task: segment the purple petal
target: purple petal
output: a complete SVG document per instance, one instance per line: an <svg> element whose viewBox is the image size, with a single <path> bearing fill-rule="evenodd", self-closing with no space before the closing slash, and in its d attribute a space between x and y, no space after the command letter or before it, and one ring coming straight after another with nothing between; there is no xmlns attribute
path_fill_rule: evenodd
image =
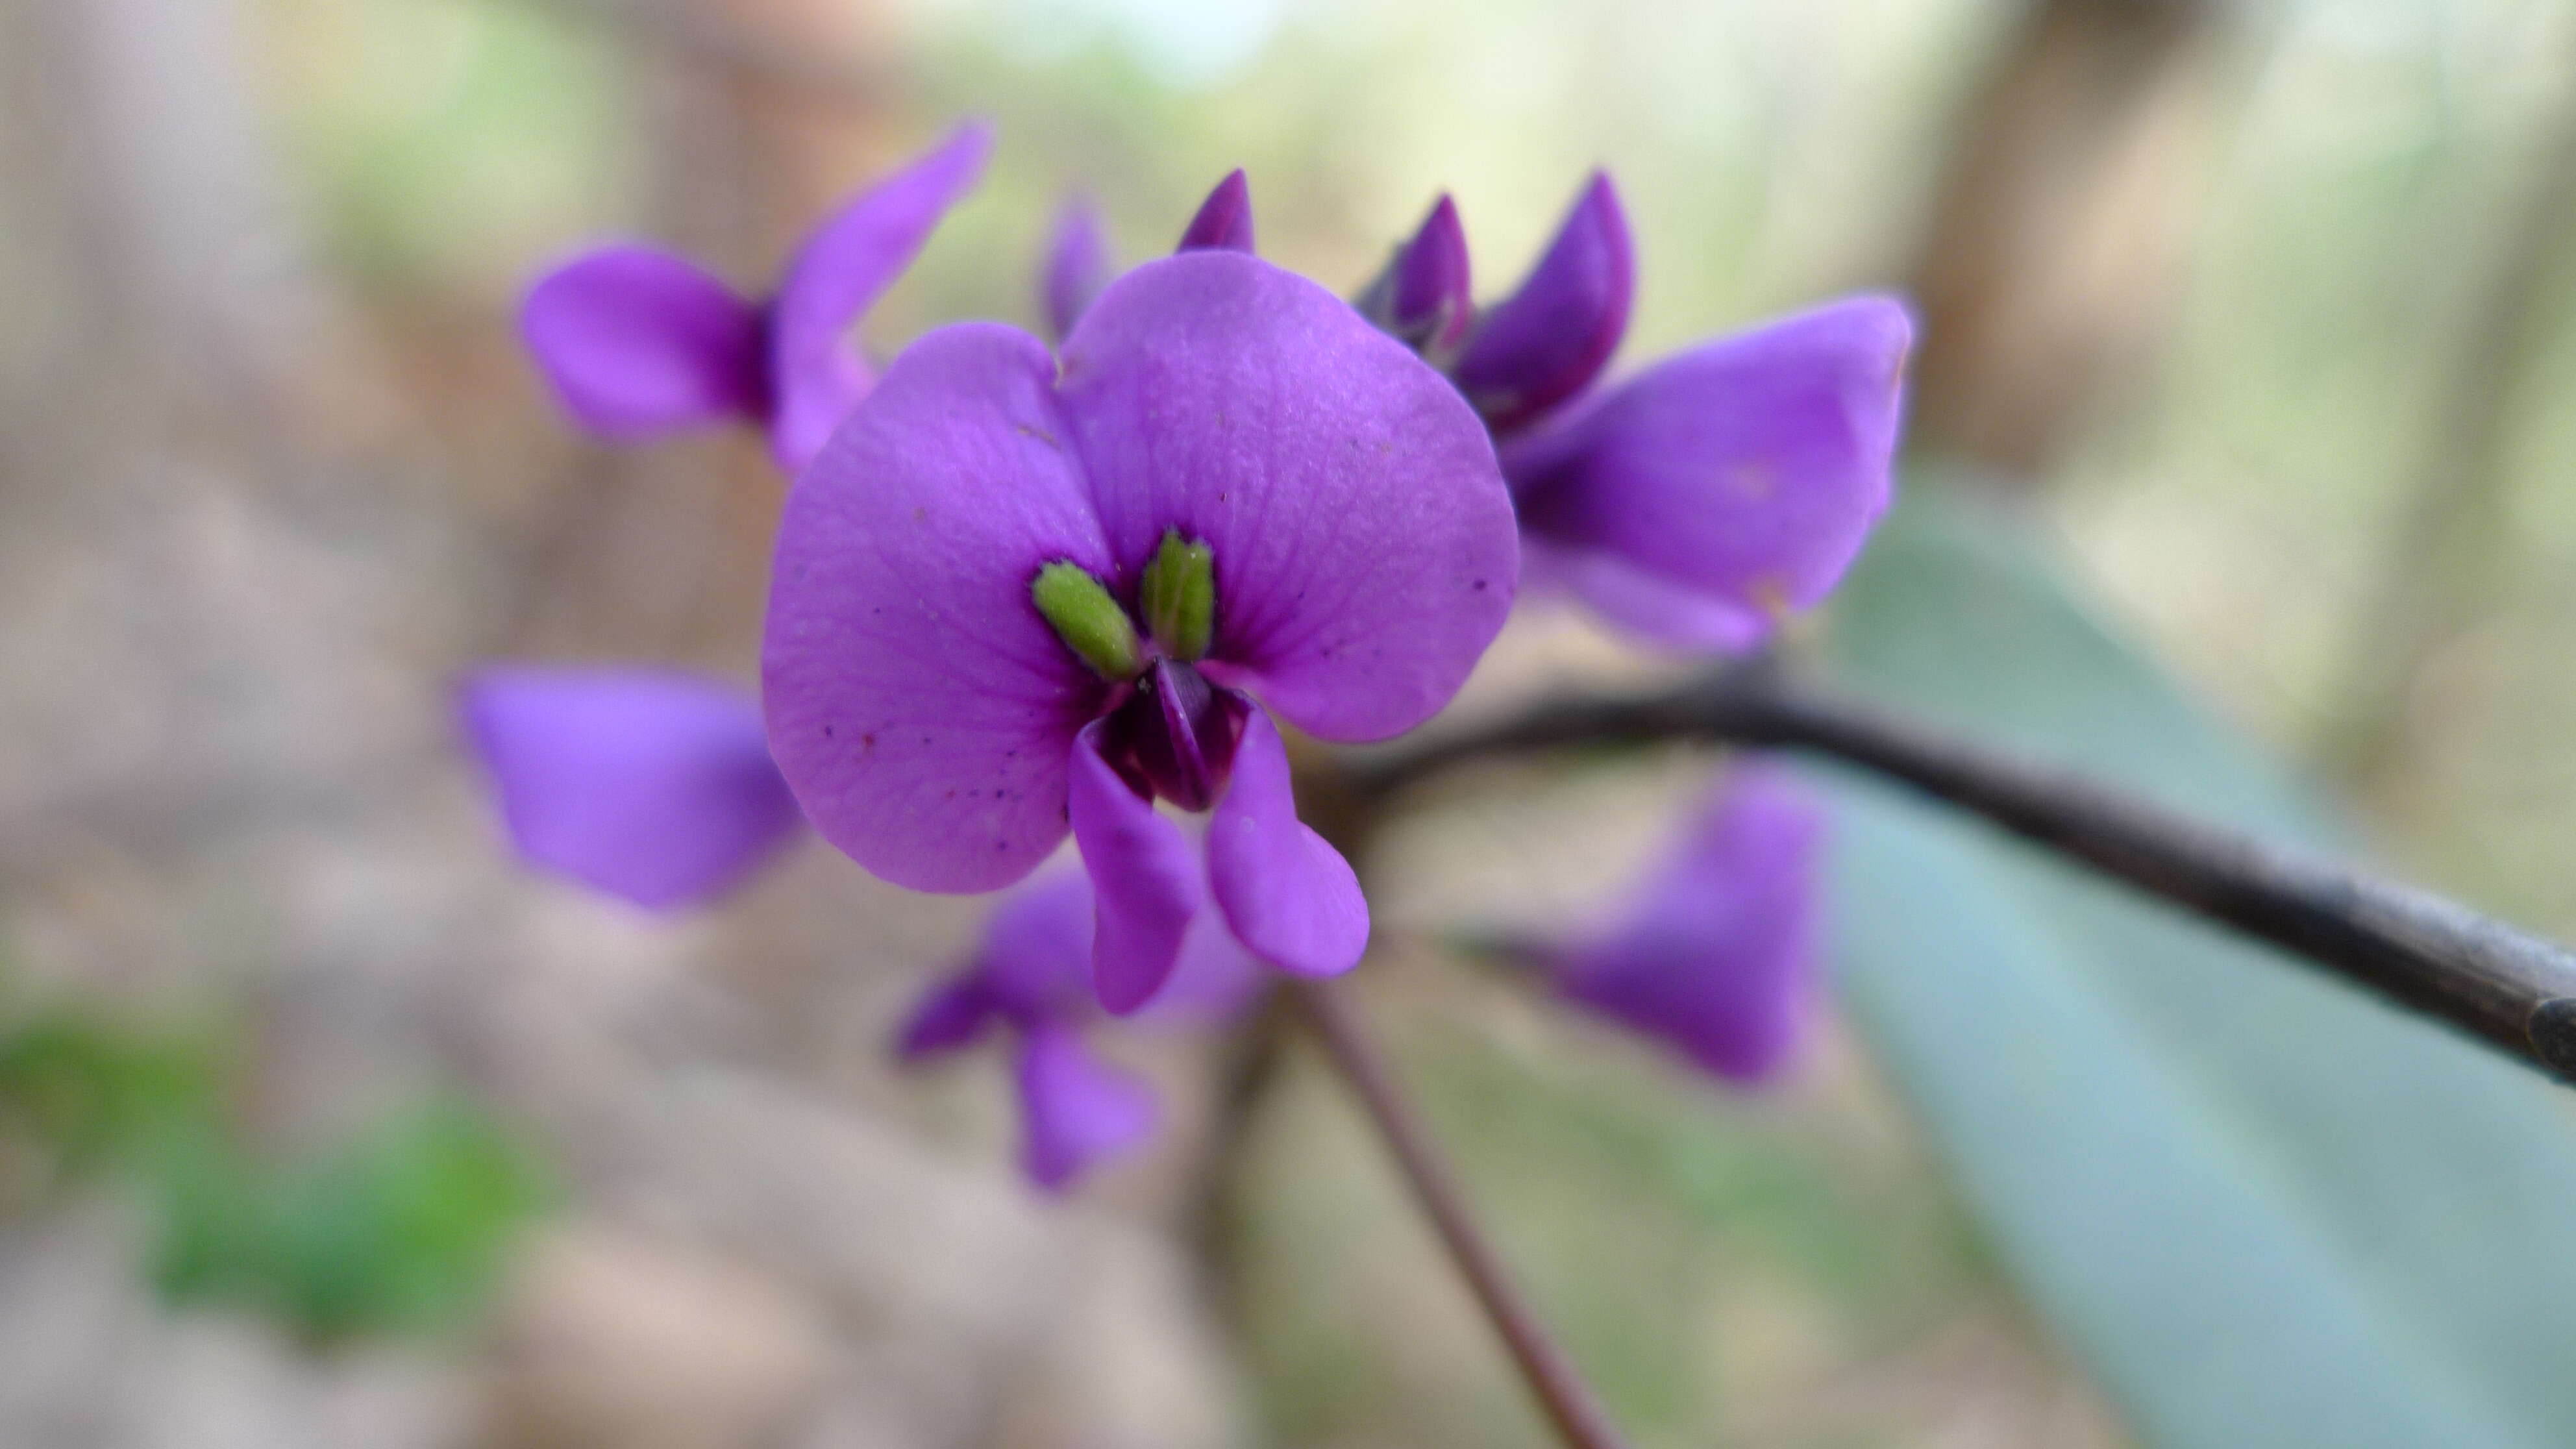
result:
<svg viewBox="0 0 2576 1449"><path fill-rule="evenodd" d="M974 120L959 126L935 149L853 199L809 236L787 270L774 306L769 339L770 368L777 396L771 443L781 467L799 473L870 386L870 370L845 337L847 331L912 262L946 213L980 176L993 144L993 127Z"/></svg>
<svg viewBox="0 0 2576 1449"><path fill-rule="evenodd" d="M1783 1068L1797 1043L1815 997L1821 905L1817 880L1825 818L1820 807L1787 776L1757 767L1740 767L1711 792L1674 854L1654 873L1629 914L1613 932L1569 954L1558 982L1564 995L1637 1031L1667 1043L1707 1071L1737 1082L1757 1082Z"/></svg>
<svg viewBox="0 0 2576 1449"><path fill-rule="evenodd" d="M1282 970L1306 976L1332 976L1356 967L1369 939L1369 912L1353 869L1333 847L1296 817L1290 771L1283 743L1266 713L1256 709L1246 721L1231 786L1211 818L1207 843L1209 878L1217 901L1236 937L1255 955Z"/></svg>
<svg viewBox="0 0 2576 1449"><path fill-rule="evenodd" d="M766 406L759 315L720 281L685 259L643 245L620 244L588 252L552 270L533 285L522 304L521 338L567 410L588 430L612 439L632 440L732 417L760 417Z"/></svg>
<svg viewBox="0 0 2576 1449"><path fill-rule="evenodd" d="M1076 195L1068 198L1060 209L1048 246L1042 282L1042 302L1053 336L1059 341L1068 335L1108 279L1111 268L1110 249L1098 210L1086 196Z"/></svg>
<svg viewBox="0 0 2576 1449"><path fill-rule="evenodd" d="M1176 250L1225 249L1249 253L1255 250L1254 225L1246 175L1239 167L1221 180L1204 201L1179 240Z"/></svg>
<svg viewBox="0 0 2576 1449"><path fill-rule="evenodd" d="M1075 1021L1098 1010L1092 983L1094 909L1092 885L1084 870L1069 864L1048 867L1004 896L988 919L974 963L978 979L995 1008L1023 1025L1040 1020Z"/></svg>
<svg viewBox="0 0 2576 1449"><path fill-rule="evenodd" d="M1466 238L1452 198L1444 192L1415 234L1397 250L1386 269L1355 305L1377 325L1435 361L1453 354L1474 319L1470 262Z"/></svg>
<svg viewBox="0 0 2576 1449"><path fill-rule="evenodd" d="M1166 985L1138 1013L1139 1019L1182 1026L1216 1026L1237 1018L1260 997L1273 978L1258 959L1249 954L1232 933L1222 911L1201 911L1194 917L1182 943L1179 958Z"/></svg>
<svg viewBox="0 0 2576 1449"><path fill-rule="evenodd" d="M1092 882L1096 916L1092 956L1092 979L1102 1005L1119 1015L1133 1012L1154 996L1171 976L1186 933L1205 896L1199 854L1176 823L1160 814L1101 755L1102 723L1084 729L1072 752L1069 810L1072 831Z"/></svg>
<svg viewBox="0 0 2576 1449"><path fill-rule="evenodd" d="M1540 535L1523 539L1523 597L1553 589L1572 594L1621 631L1650 646L1679 653L1740 654L1765 638L1774 626L1771 618L1746 605L1675 584L1635 567L1609 552L1562 547Z"/></svg>
<svg viewBox="0 0 2576 1449"><path fill-rule="evenodd" d="M677 671L509 666L481 669L459 691L462 720L495 785L513 844L527 861L650 909L702 903L730 890L797 832L799 813L768 753L756 702L729 684Z"/></svg>
<svg viewBox="0 0 2576 1449"><path fill-rule="evenodd" d="M773 750L800 802L826 838L875 875L914 889L978 893L1023 877L1064 837L1067 757L1076 732L1095 714L1104 689L1054 633L1030 601L1029 582L1045 563L1064 558L1105 574L1109 558L1050 389L1055 363L1035 339L996 324L963 324L931 333L909 348L791 491L782 518L763 646L764 697Z"/></svg>
<svg viewBox="0 0 2576 1449"><path fill-rule="evenodd" d="M1452 376L1498 434L1528 423L1589 385L1614 353L1627 325L1633 293L1633 251L1626 220L1608 174L1596 171L1560 226L1555 239L1511 298L1482 313Z"/></svg>
<svg viewBox="0 0 2576 1449"><path fill-rule="evenodd" d="M1729 603L1765 621L1816 602L1836 584L1889 501L1910 324L1901 304L1878 296L1846 300L1678 355L1627 381L1555 426L1512 444L1505 461L1522 499L1522 522L1533 534L1570 550L1608 555L1665 584Z"/></svg>
<svg viewBox="0 0 2576 1449"><path fill-rule="evenodd" d="M1133 580L1171 528L1212 546L1218 602L1209 677L1254 692L1287 719L1328 740L1378 739L1409 729L1446 703L1502 624L1518 574L1516 526L1481 423L1437 373L1316 285L1240 252L1196 251L1148 263L1109 285L1064 347L1062 394L1122 579Z"/></svg>
<svg viewBox="0 0 2576 1449"><path fill-rule="evenodd" d="M1146 1082L1095 1057L1072 1029L1049 1023L1024 1034L1016 1072L1023 1124L1022 1168L1031 1180L1046 1191L1061 1192L1094 1166L1135 1149L1151 1137L1160 1113L1155 1095Z"/></svg>
<svg viewBox="0 0 2576 1449"><path fill-rule="evenodd" d="M935 981L916 1004L898 1034L895 1047L899 1059L911 1063L956 1051L975 1042L998 1016L994 1004L979 977L973 971Z"/></svg>

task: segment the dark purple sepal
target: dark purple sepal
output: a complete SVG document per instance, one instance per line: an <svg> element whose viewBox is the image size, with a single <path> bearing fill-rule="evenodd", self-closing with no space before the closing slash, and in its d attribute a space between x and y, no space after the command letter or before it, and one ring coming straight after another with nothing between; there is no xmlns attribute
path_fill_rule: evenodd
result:
<svg viewBox="0 0 2576 1449"><path fill-rule="evenodd" d="M1220 181L1199 208L1179 240L1175 250L1226 249L1250 253L1256 250L1253 218L1246 175L1239 167Z"/></svg>
<svg viewBox="0 0 2576 1449"><path fill-rule="evenodd" d="M1566 216L1549 247L1511 298L1481 313L1450 375L1497 435L1533 421L1588 386L1601 373L1625 332L1633 297L1634 261L1630 230L1607 172L1596 171Z"/></svg>
<svg viewBox="0 0 2576 1449"><path fill-rule="evenodd" d="M1411 239L1398 246L1384 269L1353 304L1374 324L1440 366L1455 356L1474 318L1469 254L1466 240L1452 197L1443 193Z"/></svg>

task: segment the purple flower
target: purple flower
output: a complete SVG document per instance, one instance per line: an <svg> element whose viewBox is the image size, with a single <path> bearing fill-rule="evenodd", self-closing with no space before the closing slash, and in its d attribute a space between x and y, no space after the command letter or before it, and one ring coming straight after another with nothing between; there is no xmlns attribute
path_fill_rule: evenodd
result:
<svg viewBox="0 0 2576 1449"><path fill-rule="evenodd" d="M705 903L732 890L798 833L802 817L769 755L757 701L723 682L679 671L605 667L493 666L474 672L459 689L459 708L467 733L494 784L506 826L518 853L532 864L647 908L668 909Z"/></svg>
<svg viewBox="0 0 2576 1449"><path fill-rule="evenodd" d="M1615 926L1560 954L1556 962L1556 987L1565 997L1625 1027L1661 1041L1703 1069L1737 1084L1768 1080L1785 1066L1799 1042L1817 991L1821 905L1816 879L1826 819L1820 805L1787 775L1754 765L1731 771L1699 806L1670 856L1650 874L1640 894Z"/></svg>
<svg viewBox="0 0 2576 1449"><path fill-rule="evenodd" d="M1049 242L1041 280L1041 302L1052 335L1058 342L1068 335L1107 281L1113 268L1111 249L1097 207L1086 197L1078 194L1067 198L1060 208Z"/></svg>
<svg viewBox="0 0 2576 1449"><path fill-rule="evenodd" d="M1889 501L1911 322L1899 301L1874 295L1846 299L1677 354L1610 388L1589 392L1621 340L1634 294L1631 234L1610 178L1595 172L1519 290L1475 319L1450 374L1494 431L1521 516L1526 580L1573 593L1617 625L1651 643L1682 650L1742 651L1764 640L1787 612L1816 603L1837 583ZM1419 269L1446 275L1429 226L1397 259L1425 250ZM1453 265L1458 289L1466 285L1463 249ZM1399 323L1379 315L1380 325L1409 338Z"/></svg>
<svg viewBox="0 0 2576 1449"><path fill-rule="evenodd" d="M989 124L963 124L937 148L849 202L813 232L795 255L773 298L747 301L694 263L648 245L621 242L584 253L538 279L522 305L522 337L568 411L589 430L616 440L637 440L735 417L765 428L781 468L799 471L873 382L870 365L846 340L845 332L910 264L945 213L978 178L993 143Z"/></svg>
<svg viewBox="0 0 2576 1449"><path fill-rule="evenodd" d="M1236 249L1196 249L1144 265L1105 288L1055 358L1035 339L998 324L967 323L928 334L900 356L790 494L781 528L764 644L764 693L773 751L806 812L827 838L873 873L919 890L991 891L1025 876L1071 829L1096 886L1093 983L1111 1010L1132 1011L1161 988L1207 895L1244 948L1283 971L1328 975L1354 966L1367 940L1368 914L1349 864L1297 818L1277 716L1329 741L1378 740L1412 728L1447 702L1504 621L1519 567L1511 505L1482 425L1441 377L1322 289ZM1154 808L1156 798L1210 815L1203 846Z"/></svg>
<svg viewBox="0 0 2576 1449"><path fill-rule="evenodd" d="M1090 981L1094 910L1092 885L1081 870L1069 867L1044 871L1006 897L989 918L978 949L960 969L928 988L899 1034L896 1048L905 1061L920 1062L961 1050L998 1025L1013 1036L1022 1133L1021 1165L1033 1183L1060 1192L1092 1166L1140 1146L1153 1132L1159 1112L1150 1086L1097 1056L1084 1037L1102 1015ZM1217 922L1203 915L1190 931L1170 981L1145 1008L1143 1015L1187 1025L1225 1020L1248 1004L1258 990L1258 968Z"/></svg>
<svg viewBox="0 0 2576 1449"><path fill-rule="evenodd" d="M1466 338L1474 317L1469 251L1453 199L1443 193L1414 235L1398 248L1384 270L1353 302L1363 315L1437 365L1448 365Z"/></svg>

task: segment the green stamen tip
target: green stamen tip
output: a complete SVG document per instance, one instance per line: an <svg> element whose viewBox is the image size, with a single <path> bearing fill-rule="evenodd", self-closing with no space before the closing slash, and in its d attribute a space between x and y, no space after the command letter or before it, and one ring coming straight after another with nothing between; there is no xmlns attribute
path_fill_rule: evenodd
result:
<svg viewBox="0 0 2576 1449"><path fill-rule="evenodd" d="M1148 629L1164 653L1178 661L1195 661L1205 655L1212 641L1216 601L1212 549L1202 541L1185 540L1178 530L1167 531L1154 558L1147 565L1141 575L1139 602Z"/></svg>
<svg viewBox="0 0 2576 1449"><path fill-rule="evenodd" d="M1044 566L1031 583L1031 599L1061 640L1093 670L1112 681L1134 678L1143 668L1142 650L1136 630L1123 609L1099 580L1071 561L1060 561Z"/></svg>

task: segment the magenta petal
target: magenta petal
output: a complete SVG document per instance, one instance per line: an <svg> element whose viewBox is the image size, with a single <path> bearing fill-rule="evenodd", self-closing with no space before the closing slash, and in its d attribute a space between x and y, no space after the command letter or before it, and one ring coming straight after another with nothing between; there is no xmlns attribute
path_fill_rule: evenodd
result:
<svg viewBox="0 0 2576 1449"><path fill-rule="evenodd" d="M958 1050L976 1041L998 1016L981 978L971 971L934 982L918 1001L897 1035L895 1046L898 1058L911 1063Z"/></svg>
<svg viewBox="0 0 2576 1449"><path fill-rule="evenodd" d="M773 750L799 800L825 837L875 875L915 889L973 893L1012 884L1045 857L1065 832L1066 762L1075 733L1096 711L1103 688L1054 634L1030 601L1029 583L1043 564L1064 558L1105 573L1108 557L1050 391L1055 363L1035 338L995 324L963 324L931 333L907 350L789 494L781 524L763 645L764 698Z"/></svg>
<svg viewBox="0 0 2576 1449"><path fill-rule="evenodd" d="M1626 329L1633 293L1633 248L1623 211L1607 173L1596 171L1560 226L1557 236L1512 297L1483 313L1451 375L1498 434L1525 424L1584 389L1608 362Z"/></svg>
<svg viewBox="0 0 2576 1449"><path fill-rule="evenodd" d="M1522 498L1524 525L1536 535L1573 550L1608 554L1667 584L1729 602L1765 619L1817 602L1839 579L1888 503L1910 324L1901 304L1878 296L1838 302L1668 359L1507 450L1506 464Z"/></svg>
<svg viewBox="0 0 2576 1449"><path fill-rule="evenodd" d="M478 670L459 691L462 719L491 778L516 849L531 863L651 909L703 903L730 890L797 832L799 813L767 751L756 701L728 684L674 670L508 666Z"/></svg>
<svg viewBox="0 0 2576 1449"><path fill-rule="evenodd" d="M766 405L759 314L720 281L685 259L643 245L621 244L588 252L554 269L533 285L521 306L521 337L567 410L588 430L613 439L636 439L734 416L758 417Z"/></svg>
<svg viewBox="0 0 2576 1449"><path fill-rule="evenodd" d="M1022 1169L1037 1186L1060 1193L1092 1167L1137 1148L1152 1136L1159 1114L1157 1099L1148 1084L1094 1056L1072 1028L1048 1023L1026 1032L1020 1046L1017 1074L1023 1128Z"/></svg>
<svg viewBox="0 0 2576 1449"><path fill-rule="evenodd" d="M801 471L870 386L869 370L847 341L846 332L909 266L947 212L979 178L994 143L991 124L975 120L958 126L938 147L852 200L811 234L790 264L775 300L769 337L770 369L777 395L771 441L780 465L792 473Z"/></svg>
<svg viewBox="0 0 2576 1449"><path fill-rule="evenodd" d="M1825 815L1817 804L1785 774L1744 766L1711 792L1673 855L1652 875L1631 911L1611 933L1569 954L1558 982L1564 995L1640 1032L1667 1043L1708 1071L1737 1082L1761 1081L1784 1066L1798 1042L1815 994L1821 905L1818 883Z"/></svg>
<svg viewBox="0 0 2576 1449"><path fill-rule="evenodd" d="M1059 341L1067 335L1107 281L1111 267L1110 248L1098 210L1087 197L1078 195L1068 198L1059 211L1048 245L1042 279L1041 300L1053 336Z"/></svg>
<svg viewBox="0 0 2576 1449"><path fill-rule="evenodd" d="M1308 976L1333 976L1357 966L1369 939L1370 915L1354 871L1338 851L1296 817L1291 775L1282 740L1265 712L1255 709L1245 724L1232 783L1211 818L1207 846L1210 885L1233 933L1250 952L1282 970Z"/></svg>
<svg viewBox="0 0 2576 1449"><path fill-rule="evenodd" d="M1101 754L1103 723L1084 728L1072 751L1069 811L1072 831L1092 881L1096 917L1092 961L1093 983L1103 1006L1115 1013L1132 1013L1151 999L1171 976L1189 925L1204 901L1203 875L1197 851L1175 822L1156 813L1151 802L1135 792Z"/></svg>
<svg viewBox="0 0 2576 1449"><path fill-rule="evenodd" d="M1501 626L1517 579L1514 517L1481 423L1437 373L1322 288L1244 253L1196 250L1143 265L1108 286L1065 346L1061 392L1122 577L1133 580L1169 528L1205 540L1213 549L1218 608L1209 677L1250 691L1299 727L1332 740L1380 739L1416 725L1446 703Z"/></svg>
<svg viewBox="0 0 2576 1449"><path fill-rule="evenodd" d="M1254 224L1246 175L1239 167L1220 181L1193 216L1175 250L1226 249L1249 253L1255 250Z"/></svg>

